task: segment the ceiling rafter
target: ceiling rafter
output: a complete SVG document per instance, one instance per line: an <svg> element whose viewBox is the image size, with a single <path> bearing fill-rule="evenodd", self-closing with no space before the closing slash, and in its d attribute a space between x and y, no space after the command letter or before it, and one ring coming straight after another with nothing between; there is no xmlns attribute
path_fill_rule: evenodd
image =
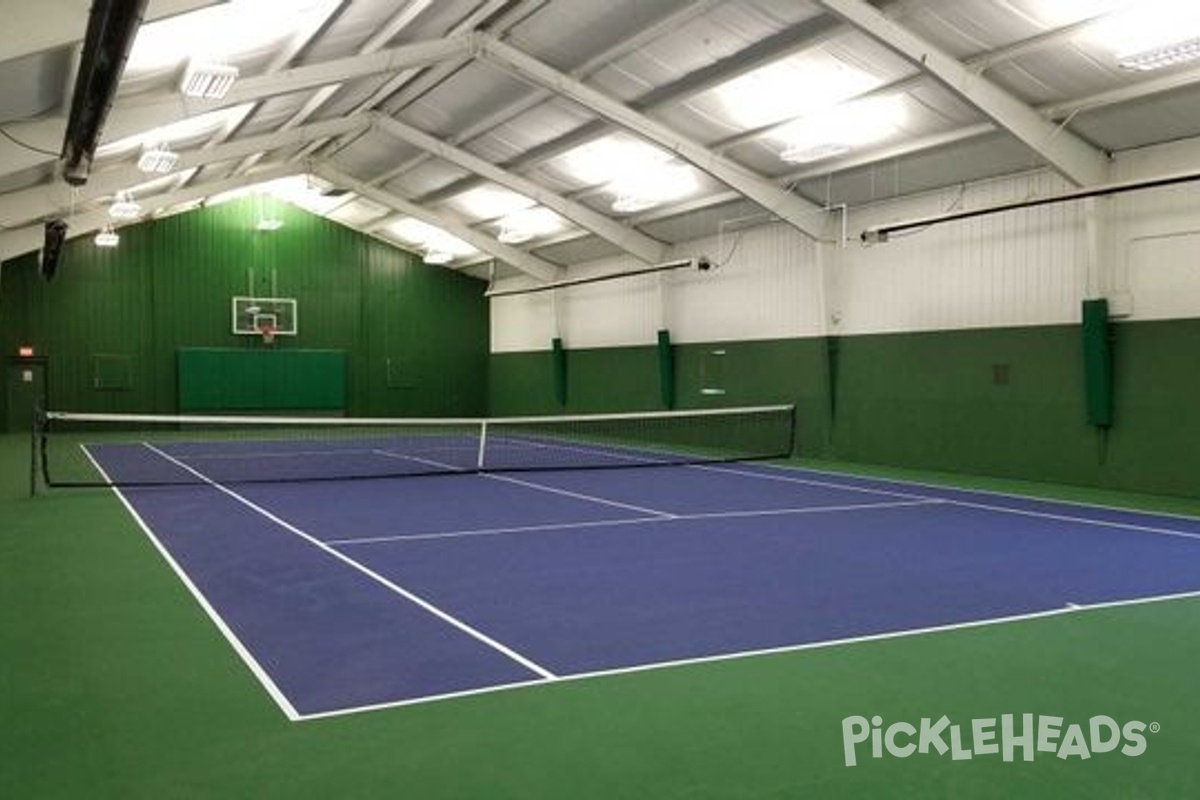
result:
<svg viewBox="0 0 1200 800"><path fill-rule="evenodd" d="M627 105L636 111L646 113L715 87L733 77L813 45L846 26L828 16L819 16L804 21L666 84L650 90ZM525 171L604 134L611 126L604 120L595 120L548 142L543 143L505 165L511 171ZM473 178L465 178L426 195L422 201L436 202L471 188L478 183ZM579 79L595 72L600 67L591 63L571 72L571 77ZM464 142L484 134L491 129L474 126L469 132L455 141ZM534 94L539 103L555 95L552 88ZM500 124L511 117L507 114L494 124Z"/></svg>
<svg viewBox="0 0 1200 800"><path fill-rule="evenodd" d="M135 166L120 166L94 173L86 185L76 188L57 182L37 185L29 188L0 195L0 226L10 227L124 190L161 176L147 175ZM366 130L372 121L367 115L339 118L286 131L239 139L213 147L180 153L178 169L190 170L244 156L249 153L274 150L279 148L304 144L321 137Z"/></svg>
<svg viewBox="0 0 1200 800"><path fill-rule="evenodd" d="M1070 181L1080 186L1101 183L1109 177L1108 155L1061 126L1053 124L1024 102L883 14L863 0L816 0L821 6L836 14L872 38L918 66L1023 143Z"/></svg>
<svg viewBox="0 0 1200 800"><path fill-rule="evenodd" d="M261 182L292 176L303 172L300 166L284 164L250 175L236 176L213 182L197 184L181 190L142 197L138 201L148 216L160 210L203 200L214 195L238 189ZM0 232L0 262L41 248L44 240L44 228L40 223ZM69 240L98 231L113 221L106 208L66 217Z"/></svg>
<svg viewBox="0 0 1200 800"><path fill-rule="evenodd" d="M355 78L393 72L410 66L434 63L470 51L472 37L464 35L413 43L369 54L331 60L286 70L273 74L248 77L237 81L226 97L219 101L191 99L175 93L133 99L117 105L105 133L106 142L136 135L204 113L226 109L280 95L313 89ZM24 140L56 147L61 138L65 120L56 117L28 123L18 123L8 126L9 132ZM53 161L53 157L22 150L12 171L33 167Z"/></svg>
<svg viewBox="0 0 1200 800"><path fill-rule="evenodd" d="M826 234L828 215L825 210L715 152L521 51L485 34L477 34L480 56L537 84L553 89L598 114L675 154L749 198L811 238L822 239Z"/></svg>
<svg viewBox="0 0 1200 800"><path fill-rule="evenodd" d="M407 200L383 189L369 185L326 163L319 166L315 170L317 175L343 189L354 192L367 200L407 215L445 231L536 279L545 282L560 279L562 268L526 251L503 243L458 221Z"/></svg>
<svg viewBox="0 0 1200 800"><path fill-rule="evenodd" d="M445 143L426 133L382 114L375 117L375 126L384 133L414 145L431 154L469 170L480 177L504 186L537 202L596 234L646 263L656 263L665 259L669 248L665 244L575 201L569 200L533 181L500 168L464 150Z"/></svg>
<svg viewBox="0 0 1200 800"><path fill-rule="evenodd" d="M319 13L313 15L305 27L297 31L273 57L264 70L264 74L275 74L287 67L299 54L315 40L321 30L340 14L351 0L324 0L324 4ZM204 147L214 147L226 141L257 112L261 109L264 101L257 101L240 110L230 119L210 138ZM197 177L199 170L190 170L180 177L177 186L181 188ZM246 168L236 168L232 174L237 174L252 165L254 161L244 162ZM277 129L281 131L293 126L284 125Z"/></svg>

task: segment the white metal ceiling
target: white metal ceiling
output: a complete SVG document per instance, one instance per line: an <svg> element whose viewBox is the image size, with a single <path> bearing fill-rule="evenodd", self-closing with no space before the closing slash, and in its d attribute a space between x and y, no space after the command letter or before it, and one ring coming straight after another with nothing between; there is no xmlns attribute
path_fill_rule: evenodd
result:
<svg viewBox="0 0 1200 800"><path fill-rule="evenodd" d="M211 104L188 102L188 118L158 135L201 166L137 188L148 213L174 208L172 192L192 204L208 185L253 184L265 171L283 168L356 184L360 190L319 206L333 220L383 237L411 204L449 225L470 226L494 240L499 220L473 212L463 193L500 184L464 166L474 157L506 171L510 188L529 184L567 210L557 231L513 249L492 248L450 264L457 269L504 254L516 256L518 271L547 261L560 266L641 246L715 234L724 220L766 213L751 188L787 187L799 217L836 204L854 205L1061 162L1057 144L1038 147L1036 131L1058 127L1086 157L1200 135L1200 68L1182 66L1156 74L1127 71L1085 34L1118 4L1112 0L892 0L843 0L939 53L1009 102L998 115L986 96L946 84L898 52L904 48L826 9L840 3L791 0L413 0L303 0L275 5L279 13L303 11L302 24L261 30L257 43L234 57L244 82L274 74L287 86L294 69L332 65L320 85L280 94L264 93L247 104L204 116ZM188 56L199 48L194 20L223 13L226 32L238 26L239 1L151 0L144 28L172 31L162 54L130 62L88 188L71 193L55 174L78 48L87 20L87 4L0 1L6 20L20 19L20 36L0 34L0 127L9 138L0 138L0 258L16 255L46 218L75 217L72 235L85 234L113 195L95 188L127 175L149 133L139 122L154 103L179 103L175 90ZM649 137L693 162L697 187L688 197L645 213L614 213L611 193L566 168L571 150L621 129L608 109L586 100L594 92L635 112L633 136ZM777 125L796 116L822 87L804 77L842 65L870 78L847 97L899 97L905 120L886 139L853 152L798 166L781 160ZM354 69L373 53L471 32L483 32L552 69L550 82L500 65L483 47L445 59L361 76ZM797 77L769 103L738 119L723 85L764 66ZM459 158L402 140L376 122L387 116L466 154ZM305 134L316 123L350 117L364 124L333 137ZM255 138L262 151L207 158L204 152ZM637 236L623 237L588 213L609 216Z"/></svg>

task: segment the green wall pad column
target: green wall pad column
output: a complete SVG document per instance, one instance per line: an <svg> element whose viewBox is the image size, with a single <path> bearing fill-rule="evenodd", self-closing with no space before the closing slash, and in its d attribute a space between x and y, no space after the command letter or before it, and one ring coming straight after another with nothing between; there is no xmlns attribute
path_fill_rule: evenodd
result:
<svg viewBox="0 0 1200 800"><path fill-rule="evenodd" d="M657 333L657 349L661 398L663 406L667 409L675 408L675 381L674 356L669 331L661 328Z"/></svg>
<svg viewBox="0 0 1200 800"><path fill-rule="evenodd" d="M557 405L566 406L567 399L566 352L561 337L555 337L552 341L552 368L554 395Z"/></svg>
<svg viewBox="0 0 1200 800"><path fill-rule="evenodd" d="M1086 416L1088 424L1099 427L1110 427L1113 423L1113 370L1112 351L1110 340L1108 302L1104 299L1082 301L1082 336L1084 365Z"/></svg>

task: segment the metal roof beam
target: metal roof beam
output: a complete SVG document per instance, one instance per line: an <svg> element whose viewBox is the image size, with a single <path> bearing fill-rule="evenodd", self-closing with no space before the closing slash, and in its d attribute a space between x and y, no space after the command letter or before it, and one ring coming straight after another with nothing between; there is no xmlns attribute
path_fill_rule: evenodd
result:
<svg viewBox="0 0 1200 800"><path fill-rule="evenodd" d="M202 200L212 195L234 190L245 186L298 174L304 170L298 165L283 165L249 175L243 175L214 182L195 185L182 190L137 199L148 216L159 210ZM44 226L39 223L0 232L0 261L40 249L44 241ZM68 238L77 238L94 232L113 222L106 208L72 216L66 219L68 226Z"/></svg>
<svg viewBox="0 0 1200 800"><path fill-rule="evenodd" d="M379 188L359 180L325 163L315 169L318 175L343 189L349 190L373 202L412 217L439 228L529 275L541 281L551 281L559 279L563 270L559 267L532 254L503 243L464 224Z"/></svg>
<svg viewBox="0 0 1200 800"><path fill-rule="evenodd" d="M43 217L73 206L100 198L162 176L148 175L134 166L123 166L97 172L85 186L73 189L60 182L48 183L0 195L0 227L13 227L31 219ZM245 156L249 154L302 144L328 136L336 136L369 127L370 119L366 114L353 117L339 118L281 132L241 139L206 149L198 149L180 154L177 170L184 171Z"/></svg>
<svg viewBox="0 0 1200 800"><path fill-rule="evenodd" d="M1077 185L1097 184L1107 180L1109 166L1107 154L1064 128L1051 123L1030 106L884 15L864 0L818 0L819 4L925 71L1030 148L1065 177Z"/></svg>
<svg viewBox="0 0 1200 800"><path fill-rule="evenodd" d="M781 187L596 90L511 46L485 34L477 34L480 54L485 59L526 79L571 99L596 113L676 154L752 200L811 238L823 239L828 218L825 210L785 190Z"/></svg>
<svg viewBox="0 0 1200 800"><path fill-rule="evenodd" d="M378 115L375 122L376 127L385 133L414 145L438 157L469 170L484 178L506 187L539 203L612 243L646 263L656 263L665 260L669 248L664 243L620 223L577 202L567 199L535 182L502 169L471 153L443 142L418 129L383 115Z"/></svg>
<svg viewBox="0 0 1200 800"><path fill-rule="evenodd" d="M274 74L239 78L225 98L218 101L190 98L175 93L117 103L105 132L104 141L110 142L148 131L198 115L263 100L275 96L309 90L362 77L390 73L410 67L429 64L470 52L472 39L468 34L454 37L419 42L390 49L284 70ZM64 120L56 117L29 123L17 123L6 127L17 138L37 144L49 141L61 141ZM13 172L55 160L49 156L18 150L8 171Z"/></svg>

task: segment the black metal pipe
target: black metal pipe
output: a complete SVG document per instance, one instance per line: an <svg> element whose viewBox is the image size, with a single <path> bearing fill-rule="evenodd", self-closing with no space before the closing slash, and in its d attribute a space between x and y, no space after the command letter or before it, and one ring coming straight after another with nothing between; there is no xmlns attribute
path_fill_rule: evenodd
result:
<svg viewBox="0 0 1200 800"><path fill-rule="evenodd" d="M88 26L74 86L70 111L61 154L61 167L64 180L73 185L84 185L89 177L92 161L109 111L115 98L124 66L140 25L148 0L93 0Z"/></svg>
<svg viewBox="0 0 1200 800"><path fill-rule="evenodd" d="M542 284L527 288L485 292L485 297L499 297L535 293L567 287L638 276L691 267L695 267L701 271L706 271L711 268L711 262L705 257L678 260L645 268L571 280Z"/></svg>
<svg viewBox="0 0 1200 800"><path fill-rule="evenodd" d="M1156 178L1102 185L1051 196L1000 204L978 209L955 212L916 219L904 222L871 227L863 231L859 238L865 243L887 242L892 234L928 227L945 222L961 220L1003 212L1097 197L1109 196L1134 191L1166 187L1200 180L1200 173L1194 172Z"/></svg>

